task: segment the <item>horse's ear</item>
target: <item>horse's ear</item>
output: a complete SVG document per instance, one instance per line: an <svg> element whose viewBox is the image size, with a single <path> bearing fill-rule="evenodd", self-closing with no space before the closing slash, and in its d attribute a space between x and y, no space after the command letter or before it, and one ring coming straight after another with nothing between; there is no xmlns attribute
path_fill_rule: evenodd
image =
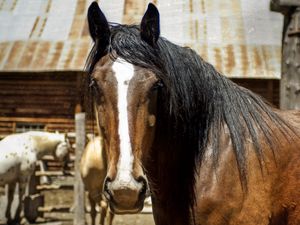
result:
<svg viewBox="0 0 300 225"><path fill-rule="evenodd" d="M108 22L105 16L99 7L97 2L94 2L89 6L87 18L88 16L89 31L92 38L95 43L98 40L101 45L106 47L109 43L110 31Z"/></svg>
<svg viewBox="0 0 300 225"><path fill-rule="evenodd" d="M160 34L160 29L159 12L155 5L149 2L148 7L142 19L140 27L141 33L141 38L146 42L153 47L155 46Z"/></svg>

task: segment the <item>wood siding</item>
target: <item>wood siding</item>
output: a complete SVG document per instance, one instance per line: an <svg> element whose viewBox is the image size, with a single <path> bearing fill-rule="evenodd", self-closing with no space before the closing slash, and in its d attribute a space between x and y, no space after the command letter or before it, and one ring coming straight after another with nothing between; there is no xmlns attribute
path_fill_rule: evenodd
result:
<svg viewBox="0 0 300 225"><path fill-rule="evenodd" d="M0 75L0 117L35 117L58 118L73 118L76 103L78 100L77 74L53 73L49 73L45 74L41 73L38 74L34 73L29 74L19 73L16 74L6 73Z"/></svg>
<svg viewBox="0 0 300 225"><path fill-rule="evenodd" d="M279 85L280 81L279 80L267 79L232 79L233 81L239 85L244 87L263 97L266 101L270 103L277 108L279 107Z"/></svg>
<svg viewBox="0 0 300 225"><path fill-rule="evenodd" d="M4 136L18 131L18 125L30 126L33 124L37 124L47 131L74 132L74 117L75 107L80 101L78 82L81 73L52 72L54 73L0 73L0 136Z"/></svg>

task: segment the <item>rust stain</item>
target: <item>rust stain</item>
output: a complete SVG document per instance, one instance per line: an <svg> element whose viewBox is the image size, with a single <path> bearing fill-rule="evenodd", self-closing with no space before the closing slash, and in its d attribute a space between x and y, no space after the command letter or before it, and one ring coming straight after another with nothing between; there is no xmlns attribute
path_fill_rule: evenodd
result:
<svg viewBox="0 0 300 225"><path fill-rule="evenodd" d="M0 1L0 10L2 10L4 5L5 0L1 0L3 1Z"/></svg>
<svg viewBox="0 0 300 225"><path fill-rule="evenodd" d="M5 60L11 46L11 43L9 42L3 42L5 43L0 43L0 65L3 65L5 62Z"/></svg>
<svg viewBox="0 0 300 225"><path fill-rule="evenodd" d="M87 20L83 20L85 21L81 21L84 23L81 35L81 37L88 37L89 35L89 31L88 24Z"/></svg>
<svg viewBox="0 0 300 225"><path fill-rule="evenodd" d="M127 15L128 13L128 11L132 4L132 1L131 3L132 0L125 0L124 3L124 8L123 15Z"/></svg>
<svg viewBox="0 0 300 225"><path fill-rule="evenodd" d="M74 18L72 24L69 35L69 39L77 39L81 36L82 30L84 27L85 17L81 16L78 16Z"/></svg>
<svg viewBox="0 0 300 225"><path fill-rule="evenodd" d="M215 65L215 66L218 71L222 71L222 58L220 48L214 48Z"/></svg>
<svg viewBox="0 0 300 225"><path fill-rule="evenodd" d="M21 59L18 65L18 68L23 69L29 68L35 52L37 46L37 42L35 41L31 41L33 42L27 42L27 45L22 56L21 55Z"/></svg>
<svg viewBox="0 0 300 225"><path fill-rule="evenodd" d="M10 10L11 11L13 11L15 9L17 2L17 0L13 0Z"/></svg>
<svg viewBox="0 0 300 225"><path fill-rule="evenodd" d="M44 18L38 35L39 38L42 34L44 30L47 20L47 18Z"/></svg>
<svg viewBox="0 0 300 225"><path fill-rule="evenodd" d="M63 42L57 42L52 44L56 46L54 46L54 52L49 56L50 58L51 59L47 62L45 67L48 69L55 69L57 65L63 48L64 44Z"/></svg>
<svg viewBox="0 0 300 225"><path fill-rule="evenodd" d="M38 16L35 21L32 29L29 37L30 39L33 35L33 33L34 33L40 18L38 17L40 16Z"/></svg>
<svg viewBox="0 0 300 225"><path fill-rule="evenodd" d="M128 24L138 23L144 12L146 8L146 1L134 0L125 0L124 3L124 9L122 21L123 23Z"/></svg>
<svg viewBox="0 0 300 225"><path fill-rule="evenodd" d="M192 14L193 12L193 0L189 0L189 9Z"/></svg>
<svg viewBox="0 0 300 225"><path fill-rule="evenodd" d="M268 50L266 46L262 46L262 51L263 61L265 68L263 68L267 71L272 71L273 69L269 66L268 61L269 57L270 59L271 57Z"/></svg>
<svg viewBox="0 0 300 225"><path fill-rule="evenodd" d="M200 56L206 61L208 60L208 49L207 45L201 45L200 47L199 45L198 51Z"/></svg>
<svg viewBox="0 0 300 225"><path fill-rule="evenodd" d="M52 0L48 0L48 3L46 8L46 12L47 14L50 10L52 2Z"/></svg>
<svg viewBox="0 0 300 225"><path fill-rule="evenodd" d="M4 65L4 69L15 69L20 59L20 55L22 55L22 53L26 44L26 42L22 41L16 41L13 45L13 46L8 57L6 64Z"/></svg>
<svg viewBox="0 0 300 225"><path fill-rule="evenodd" d="M204 15L206 13L205 4L205 0L201 0L201 11Z"/></svg>
<svg viewBox="0 0 300 225"><path fill-rule="evenodd" d="M227 47L226 45L225 51L226 49L227 58L226 56L227 61L225 67L226 73L231 73L234 68L236 64L235 59L233 48L233 45L228 45Z"/></svg>
<svg viewBox="0 0 300 225"><path fill-rule="evenodd" d="M86 12L85 11L86 0L78 0L77 3L75 14L76 15L82 15Z"/></svg>
<svg viewBox="0 0 300 225"><path fill-rule="evenodd" d="M232 12L236 14L237 13L239 13L241 15L242 10L241 9L241 0L231 0L230 10L232 10Z"/></svg>
<svg viewBox="0 0 300 225"><path fill-rule="evenodd" d="M255 68L260 69L261 69L262 65L262 59L259 53L259 51L257 47L254 47L253 50L253 56L254 58L252 59L255 65Z"/></svg>
<svg viewBox="0 0 300 225"><path fill-rule="evenodd" d="M67 56L65 62L64 68L67 69L72 69L71 65L70 67L72 61L74 57L74 53L75 45L76 44L72 43L71 42L70 49L67 54Z"/></svg>
<svg viewBox="0 0 300 225"><path fill-rule="evenodd" d="M205 19L201 22L203 22L203 31L202 36L203 34L203 39L206 43L207 41L207 19Z"/></svg>
<svg viewBox="0 0 300 225"><path fill-rule="evenodd" d="M246 76L248 72L248 62L249 64L248 60L247 47L248 46L244 45L239 46L241 47L241 60L242 64L241 66L242 70L242 74L240 75Z"/></svg>
<svg viewBox="0 0 300 225"><path fill-rule="evenodd" d="M87 41L85 42L81 42L78 47L75 57L73 59L73 67L75 68L79 68L83 69L84 64L87 57L88 53L90 49L89 48L89 42Z"/></svg>
<svg viewBox="0 0 300 225"><path fill-rule="evenodd" d="M49 49L50 51L50 46L51 46L50 42L39 42L39 43L36 50L35 55L31 64L32 68L35 69L40 68L38 69L43 69L45 63L48 55Z"/></svg>

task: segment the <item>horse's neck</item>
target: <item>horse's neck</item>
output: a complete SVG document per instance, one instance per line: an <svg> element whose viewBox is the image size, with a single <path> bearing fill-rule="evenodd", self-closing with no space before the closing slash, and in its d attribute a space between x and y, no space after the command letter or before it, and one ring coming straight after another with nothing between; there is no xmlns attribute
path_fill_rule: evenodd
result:
<svg viewBox="0 0 300 225"><path fill-rule="evenodd" d="M32 135L31 133L31 138L34 140L36 153L37 154L37 158L40 159L45 155L49 154L53 154L54 150L55 151L58 144L61 143L61 140L53 134L43 135L33 133Z"/></svg>
<svg viewBox="0 0 300 225"><path fill-rule="evenodd" d="M167 224L177 225L186 224L186 225L190 224L189 218L190 202L188 201L189 195L183 180L175 177L179 174L177 169L173 170L171 163L167 160L174 160L170 155L165 152L164 153L165 149L172 148L170 143L164 143L160 142L161 146L155 145L153 146L153 150L157 153L155 157L151 157L151 161L148 165L146 169L148 173L150 179L153 183L150 184L154 196L153 207L154 211L156 211L155 216L155 220L158 225Z"/></svg>

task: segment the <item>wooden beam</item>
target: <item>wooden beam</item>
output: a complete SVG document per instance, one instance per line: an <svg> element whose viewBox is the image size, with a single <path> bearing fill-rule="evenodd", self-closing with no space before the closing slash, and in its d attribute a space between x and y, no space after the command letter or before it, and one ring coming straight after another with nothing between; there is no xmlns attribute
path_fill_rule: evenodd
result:
<svg viewBox="0 0 300 225"><path fill-rule="evenodd" d="M63 205L61 206L50 206L40 207L38 208L38 212L48 212L46 213L53 212L70 212L70 206L65 205L65 206Z"/></svg>
<svg viewBox="0 0 300 225"><path fill-rule="evenodd" d="M75 121L76 139L75 160L75 173L74 194L74 207L75 205L74 213L74 217L73 224L76 225L85 225L85 204L84 200L85 198L85 194L84 187L80 172L80 160L85 147L86 137L85 118L85 114L83 113L76 113L75 116Z"/></svg>
<svg viewBox="0 0 300 225"><path fill-rule="evenodd" d="M300 6L300 1L298 0L279 0L279 5L284 6Z"/></svg>
<svg viewBox="0 0 300 225"><path fill-rule="evenodd" d="M70 184L69 186L68 184L62 185L51 184L49 185L37 185L36 189L39 191L52 190L57 190L61 189L66 190L73 190L74 188L74 186Z"/></svg>
<svg viewBox="0 0 300 225"><path fill-rule="evenodd" d="M66 172L58 171L36 171L35 174L37 176L74 176L74 172L72 171L64 171Z"/></svg>
<svg viewBox="0 0 300 225"><path fill-rule="evenodd" d="M285 32L284 37L282 55L282 76L280 86L280 109L293 109L300 110L300 69L299 71L300 66L299 61L300 63L300 49L299 51L300 43L299 35L290 35L291 31L299 30L300 22L300 9L294 11L292 15L289 15L290 19Z"/></svg>

